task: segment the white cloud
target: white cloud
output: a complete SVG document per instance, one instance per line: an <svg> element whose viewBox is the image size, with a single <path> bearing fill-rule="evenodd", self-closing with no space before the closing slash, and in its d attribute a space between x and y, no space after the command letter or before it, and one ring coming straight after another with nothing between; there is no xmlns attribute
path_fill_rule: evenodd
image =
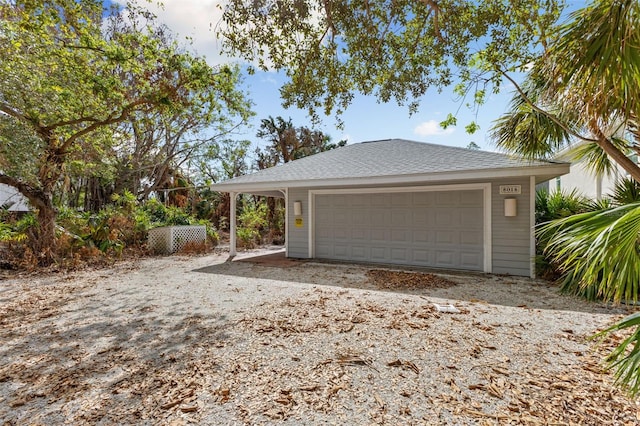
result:
<svg viewBox="0 0 640 426"><path fill-rule="evenodd" d="M192 38L192 44L186 47L199 56L206 57L207 62L211 65L217 65L230 62L234 60L221 55L221 43L216 37L217 26L221 24L222 12L220 5L220 0L163 0L163 6L159 6L157 2L148 2L144 0L133 0L136 4L152 12L158 17L158 22L166 25L171 30L178 41L182 44L187 44L186 37Z"/></svg>
<svg viewBox="0 0 640 426"><path fill-rule="evenodd" d="M429 120L419 124L419 125L414 128L414 134L422 136L439 136L452 134L456 129L453 127L448 127L446 130L439 126L439 122L435 120Z"/></svg>
<svg viewBox="0 0 640 426"><path fill-rule="evenodd" d="M268 74L266 74L262 77L261 81L264 83L267 83L272 85L279 86L279 85L278 81L275 78Z"/></svg>

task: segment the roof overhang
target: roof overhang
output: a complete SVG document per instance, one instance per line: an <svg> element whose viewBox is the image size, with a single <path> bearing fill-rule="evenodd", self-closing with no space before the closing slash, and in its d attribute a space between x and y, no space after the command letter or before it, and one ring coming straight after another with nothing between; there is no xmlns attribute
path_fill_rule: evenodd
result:
<svg viewBox="0 0 640 426"><path fill-rule="evenodd" d="M240 193L253 195L258 196L270 197L277 198L285 198L285 193L286 189L279 184L264 188L262 187L258 188L252 187L241 188L235 189L231 188L227 189L218 189L216 183L210 187L213 191L231 193Z"/></svg>
<svg viewBox="0 0 640 426"><path fill-rule="evenodd" d="M285 188L310 188L331 187L340 188L364 186L373 186L433 184L456 181L472 181L476 182L504 178L536 176L536 184L569 173L570 163L553 163L545 166L524 167L520 168L488 169L407 175L379 176L374 176L350 178L338 178L286 181L277 181L225 183L213 184L210 188L215 191L222 192L233 192L284 198L283 192Z"/></svg>

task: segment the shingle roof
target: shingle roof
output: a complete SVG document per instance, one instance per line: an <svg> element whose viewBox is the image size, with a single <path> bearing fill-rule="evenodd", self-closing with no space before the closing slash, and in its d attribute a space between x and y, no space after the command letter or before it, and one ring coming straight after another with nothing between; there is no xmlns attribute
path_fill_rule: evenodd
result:
<svg viewBox="0 0 640 426"><path fill-rule="evenodd" d="M542 161L529 161L516 158L505 154L398 139L390 139L353 144L300 159L281 165L229 180L212 186L220 191L227 187L247 187L252 185L277 184L286 187L285 183L294 183L294 186L331 181L352 180L423 175L431 175L498 170L518 170L522 176L522 169L532 169L530 175L535 175L537 169L561 166L566 166L566 171L555 174L568 173L568 163Z"/></svg>

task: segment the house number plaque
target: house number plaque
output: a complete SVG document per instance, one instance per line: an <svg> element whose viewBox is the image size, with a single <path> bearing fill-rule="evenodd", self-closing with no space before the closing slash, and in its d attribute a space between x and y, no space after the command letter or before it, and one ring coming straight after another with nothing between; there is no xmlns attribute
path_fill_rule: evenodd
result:
<svg viewBox="0 0 640 426"><path fill-rule="evenodd" d="M499 188L499 194L504 195L512 195L521 194L521 185L500 185Z"/></svg>

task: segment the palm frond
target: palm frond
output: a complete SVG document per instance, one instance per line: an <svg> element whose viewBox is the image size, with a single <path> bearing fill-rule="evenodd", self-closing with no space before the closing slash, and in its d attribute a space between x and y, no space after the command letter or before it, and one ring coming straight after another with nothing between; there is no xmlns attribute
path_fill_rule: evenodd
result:
<svg viewBox="0 0 640 426"><path fill-rule="evenodd" d="M616 203L620 205L632 203L636 202L640 202L640 183L630 178L624 178L626 179L619 180L614 187L611 196L612 200Z"/></svg>
<svg viewBox="0 0 640 426"><path fill-rule="evenodd" d="M541 223L570 216L578 213L582 213L589 210L590 200L575 189L569 192L565 191L548 191L543 189L536 192L536 223Z"/></svg>
<svg viewBox="0 0 640 426"><path fill-rule="evenodd" d="M608 369L615 369L615 374L616 384L626 387L632 397L640 396L640 376L637 371L640 371L640 312L636 312L607 328L594 336L602 338L606 335L616 331L626 330L635 327L635 330L626 338L607 356L606 360Z"/></svg>
<svg viewBox="0 0 640 426"><path fill-rule="evenodd" d="M586 143L584 144L576 145L569 153L573 160L578 161L584 160L588 170L597 176L610 176L614 169L614 164L611 159L601 147L595 143Z"/></svg>
<svg viewBox="0 0 640 426"><path fill-rule="evenodd" d="M561 60L561 65L564 84L572 89L568 95L574 94L573 100L579 101L587 115L600 120L605 123L611 122L614 115L622 122L626 122L638 108L640 97L640 87L637 83L640 79L640 30L640 3L636 0L601 0L573 13L567 23L560 30L558 42L553 45L550 54Z"/></svg>
<svg viewBox="0 0 640 426"><path fill-rule="evenodd" d="M638 300L640 281L640 203L634 203L607 210L583 213L547 223L539 228L538 235L540 239L547 242L544 253L556 263L564 274L563 288L579 290L596 297L617 302L626 301L636 302Z"/></svg>

